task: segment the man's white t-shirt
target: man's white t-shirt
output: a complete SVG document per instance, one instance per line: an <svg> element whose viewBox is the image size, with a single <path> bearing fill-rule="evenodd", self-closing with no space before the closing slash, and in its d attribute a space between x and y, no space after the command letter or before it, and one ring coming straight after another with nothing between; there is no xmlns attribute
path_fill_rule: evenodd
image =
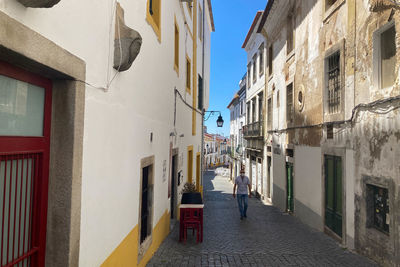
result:
<svg viewBox="0 0 400 267"><path fill-rule="evenodd" d="M250 183L249 178L246 176L237 176L235 180L235 184L237 185L237 194L248 194L248 186Z"/></svg>

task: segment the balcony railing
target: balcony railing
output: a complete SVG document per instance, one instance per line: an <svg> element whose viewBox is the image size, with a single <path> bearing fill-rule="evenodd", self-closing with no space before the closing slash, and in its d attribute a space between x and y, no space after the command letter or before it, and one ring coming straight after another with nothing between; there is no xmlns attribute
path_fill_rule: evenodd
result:
<svg viewBox="0 0 400 267"><path fill-rule="evenodd" d="M258 121L260 122L256 122L243 126L243 133L245 138L252 137L263 137L264 133L264 131L262 121Z"/></svg>

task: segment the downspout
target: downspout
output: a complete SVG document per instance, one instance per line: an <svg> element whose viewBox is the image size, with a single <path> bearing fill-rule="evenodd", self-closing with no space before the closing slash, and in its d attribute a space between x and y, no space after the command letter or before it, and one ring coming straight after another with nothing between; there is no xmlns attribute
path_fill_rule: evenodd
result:
<svg viewBox="0 0 400 267"><path fill-rule="evenodd" d="M355 0L354 3L354 11L355 15L354 20L354 73L353 90L353 109L356 105L356 85L356 81L357 63L357 0Z"/></svg>
<svg viewBox="0 0 400 267"><path fill-rule="evenodd" d="M200 176L201 192L203 196L203 176L204 168L203 170L204 158L204 107L204 94L205 90L204 85L204 72L205 66L204 68L205 54L204 52L205 48L205 0L203 0L202 19L202 86L202 95L203 93L202 100L203 98L202 108L201 113L202 111L201 136L201 148L200 167L201 171Z"/></svg>

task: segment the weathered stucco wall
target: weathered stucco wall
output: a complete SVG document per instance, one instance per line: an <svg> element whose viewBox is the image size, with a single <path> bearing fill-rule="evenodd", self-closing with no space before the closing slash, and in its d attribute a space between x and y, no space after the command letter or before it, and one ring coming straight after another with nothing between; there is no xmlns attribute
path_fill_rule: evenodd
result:
<svg viewBox="0 0 400 267"><path fill-rule="evenodd" d="M306 209L316 210L319 205L321 217L325 212L325 197L323 158L325 154L342 157L343 193L343 231L342 244L350 248L355 248L360 252L385 265L400 265L400 200L399 196L400 186L400 112L398 108L400 103L400 7L387 0L337 0L329 9L323 0L314 1L277 1L272 7L264 28L269 44L274 43L273 63L274 71L272 76L267 77L266 102L270 96L273 100L273 122L271 130L276 130L266 134L267 144L272 146L272 150L286 147L291 144L295 144L295 187L294 192L297 203L294 213L301 218L307 214ZM376 35L389 23L395 26L396 64L394 73L396 78L394 85L384 88L380 88L377 56L380 46ZM383 233L370 226L367 209L367 183L389 189L389 233ZM326 67L326 58L336 51L340 51L340 84L341 96L339 113L331 114L327 111ZM320 169L321 183L312 187L321 198L315 199L304 192L303 184L297 184L300 178L312 176L314 172L303 168L306 163L304 157L297 157L304 152L304 148L311 149L310 147L321 148L318 163ZM290 10L291 7L295 18L295 55L286 55L286 14L277 10ZM285 193L283 180L284 172L279 172L285 162L279 155L273 154L273 162L274 198ZM294 80L294 122L291 126L286 121L287 108L286 85ZM333 123L331 131L328 135L327 126ZM303 102L298 100L301 91ZM281 201L275 202L278 206L282 206ZM275 190L284 190L280 194ZM278 91L280 105L278 108Z"/></svg>

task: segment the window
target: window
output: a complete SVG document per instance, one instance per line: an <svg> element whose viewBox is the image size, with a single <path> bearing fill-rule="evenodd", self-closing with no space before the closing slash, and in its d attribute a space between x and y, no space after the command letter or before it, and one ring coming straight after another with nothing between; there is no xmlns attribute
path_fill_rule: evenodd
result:
<svg viewBox="0 0 400 267"><path fill-rule="evenodd" d="M251 78L251 63L249 63L247 67L247 88L249 89L251 87L251 83L250 80L251 82L250 76Z"/></svg>
<svg viewBox="0 0 400 267"><path fill-rule="evenodd" d="M251 101L252 109L252 123L256 122L256 100L254 97Z"/></svg>
<svg viewBox="0 0 400 267"><path fill-rule="evenodd" d="M327 73L327 98L328 112L331 114L340 112L341 92L341 88L340 65L340 50L331 55L326 59L327 69L326 67Z"/></svg>
<svg viewBox="0 0 400 267"><path fill-rule="evenodd" d="M179 28L175 19L175 23L174 40L174 68L178 75L179 75Z"/></svg>
<svg viewBox="0 0 400 267"><path fill-rule="evenodd" d="M287 116L287 124L289 124L293 123L293 83L292 83L287 86L287 100L286 98L287 104L286 110Z"/></svg>
<svg viewBox="0 0 400 267"><path fill-rule="evenodd" d="M277 94L277 98L276 96L277 100L276 98L277 104L277 108L281 107L280 106L280 92L278 89Z"/></svg>
<svg viewBox="0 0 400 267"><path fill-rule="evenodd" d="M368 218L367 219L367 223L368 227L373 227L385 233L389 233L390 216L389 213L389 204L388 189L369 184L367 184L367 214Z"/></svg>
<svg viewBox="0 0 400 267"><path fill-rule="evenodd" d="M161 0L148 0L148 4L147 5L148 9L146 14L146 18L149 24L151 25L157 36L159 41L161 41Z"/></svg>
<svg viewBox="0 0 400 267"><path fill-rule="evenodd" d="M188 170L188 183L192 183L193 181L193 146L189 146L188 149L188 167L187 172Z"/></svg>
<svg viewBox="0 0 400 267"><path fill-rule="evenodd" d="M199 75L198 76L198 109L202 110L203 108L203 96L204 92L203 88L204 84L203 78Z"/></svg>
<svg viewBox="0 0 400 267"><path fill-rule="evenodd" d="M186 91L189 93L191 93L191 62L187 55L186 57Z"/></svg>
<svg viewBox="0 0 400 267"><path fill-rule="evenodd" d="M272 125L272 98L270 98L268 99L267 116L267 125L268 129L271 129Z"/></svg>
<svg viewBox="0 0 400 267"><path fill-rule="evenodd" d="M259 64L259 76L261 77L264 73L264 43L262 43L259 48L259 59L260 57Z"/></svg>
<svg viewBox="0 0 400 267"><path fill-rule="evenodd" d="M287 52L288 56L293 50L294 48L294 31L293 22L293 18L292 16L288 16L287 21Z"/></svg>
<svg viewBox="0 0 400 267"><path fill-rule="evenodd" d="M327 127L327 139L333 139L333 124L328 124Z"/></svg>
<svg viewBox="0 0 400 267"><path fill-rule="evenodd" d="M268 50L268 61L269 75L272 75L273 71L273 49L272 45L271 45Z"/></svg>
<svg viewBox="0 0 400 267"><path fill-rule="evenodd" d="M253 57L253 61L252 63L253 67L252 69L253 73L252 73L253 75L252 77L253 81L253 85L256 82L257 78L257 71L256 64L257 56L256 53Z"/></svg>
<svg viewBox="0 0 400 267"><path fill-rule="evenodd" d="M250 122L250 102L247 102L247 124L251 123Z"/></svg>
<svg viewBox="0 0 400 267"><path fill-rule="evenodd" d="M329 10L329 8L333 6L337 0L325 0L325 11Z"/></svg>
<svg viewBox="0 0 400 267"><path fill-rule="evenodd" d="M241 101L240 104L240 115L243 115L243 102L245 101Z"/></svg>
<svg viewBox="0 0 400 267"><path fill-rule="evenodd" d="M263 118L263 95L264 94L260 93L258 99L258 121L261 122L262 122Z"/></svg>
<svg viewBox="0 0 400 267"><path fill-rule="evenodd" d="M203 36L203 14L202 9L199 4L199 14L198 18L199 32L199 39L202 40Z"/></svg>
<svg viewBox="0 0 400 267"><path fill-rule="evenodd" d="M395 69L396 61L396 51L395 36L396 34L394 25L380 34L380 50L379 66L380 88L384 88L392 86L394 84L396 77Z"/></svg>
<svg viewBox="0 0 400 267"><path fill-rule="evenodd" d="M139 256L139 260L143 257L146 251L150 247L151 243L152 223L153 218L154 186L154 156L150 156L152 157L145 158L141 160L140 200L139 221L140 224L139 229L139 237L140 243Z"/></svg>

